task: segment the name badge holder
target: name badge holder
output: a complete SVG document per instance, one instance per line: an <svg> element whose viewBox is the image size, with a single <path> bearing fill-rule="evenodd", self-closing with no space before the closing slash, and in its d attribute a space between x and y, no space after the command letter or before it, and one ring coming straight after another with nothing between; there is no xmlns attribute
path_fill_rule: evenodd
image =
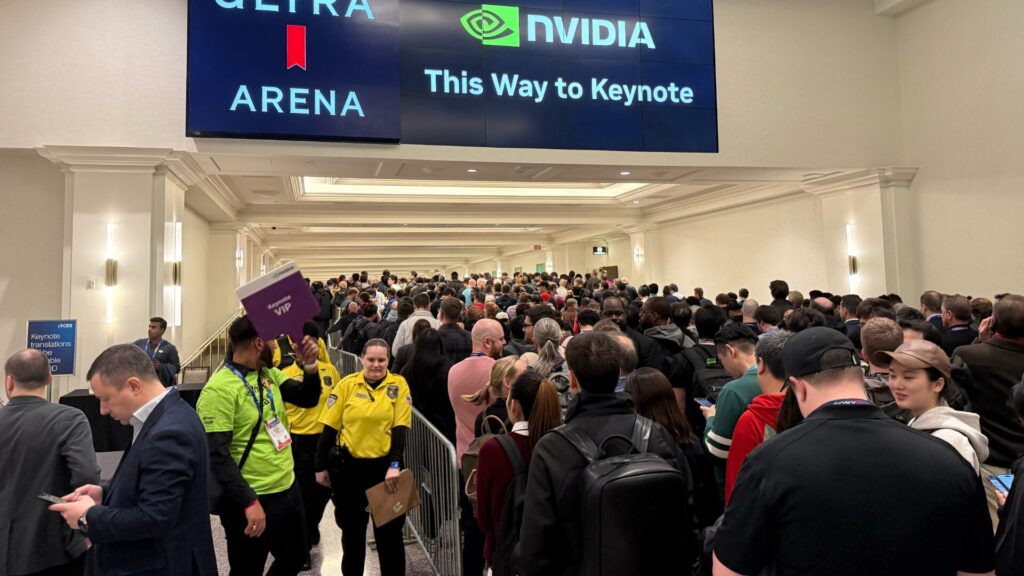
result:
<svg viewBox="0 0 1024 576"><path fill-rule="evenodd" d="M267 392L270 403L273 417L263 423L275 447L278 452L282 451L292 443L292 439L288 431L280 420L276 415L276 407L272 390L268 388ZM258 412L258 419L263 420L264 413L262 400L264 387L258 384L259 392L259 399L253 388L239 371L233 366L228 365L232 372L242 381L256 405Z"/></svg>

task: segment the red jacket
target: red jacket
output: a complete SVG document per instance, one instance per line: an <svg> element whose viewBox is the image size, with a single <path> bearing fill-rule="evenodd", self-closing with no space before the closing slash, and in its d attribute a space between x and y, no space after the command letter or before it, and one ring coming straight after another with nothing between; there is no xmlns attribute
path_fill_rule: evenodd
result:
<svg viewBox="0 0 1024 576"><path fill-rule="evenodd" d="M506 493L513 479L512 465L504 449L496 439L490 439L480 449L477 467L477 493L478 501L477 518L485 539L484 558L490 566L497 530L500 524ZM524 464L529 465L531 453L528 436L516 433L509 433L519 448Z"/></svg>
<svg viewBox="0 0 1024 576"><path fill-rule="evenodd" d="M743 463L748 455L763 442L775 434L777 417L783 402L784 394L763 394L756 397L737 421L733 434L726 466L725 491L725 501L727 506Z"/></svg>

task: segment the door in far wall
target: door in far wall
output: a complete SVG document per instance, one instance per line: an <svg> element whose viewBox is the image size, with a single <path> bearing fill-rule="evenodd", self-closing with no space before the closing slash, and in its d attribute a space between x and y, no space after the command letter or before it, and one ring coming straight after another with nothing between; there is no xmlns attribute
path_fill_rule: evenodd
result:
<svg viewBox="0 0 1024 576"><path fill-rule="evenodd" d="M542 274L546 272L545 264L543 263L540 263L536 264L536 273L538 274Z"/></svg>
<svg viewBox="0 0 1024 576"><path fill-rule="evenodd" d="M617 279L619 276L618 266L616 265L614 266L603 266L599 268L599 271L606 271L608 279Z"/></svg>

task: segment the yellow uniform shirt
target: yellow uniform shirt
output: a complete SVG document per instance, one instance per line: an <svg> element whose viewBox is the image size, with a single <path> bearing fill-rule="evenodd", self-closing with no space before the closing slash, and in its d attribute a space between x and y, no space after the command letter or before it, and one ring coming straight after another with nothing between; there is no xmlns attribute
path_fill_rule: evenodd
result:
<svg viewBox="0 0 1024 576"><path fill-rule="evenodd" d="M412 401L407 383L402 376L388 372L384 380L374 390L368 385L361 371L346 377L334 388L321 414L320 422L339 431L338 445L346 447L353 456L359 458L377 458L387 456L391 447L391 429L397 426L411 427Z"/></svg>
<svg viewBox="0 0 1024 576"><path fill-rule="evenodd" d="M304 408L285 402L291 433L299 435L314 435L322 433L323 427L319 420L321 412L327 401L334 387L341 379L333 364L320 361L318 365L322 387L320 397L317 406L310 408ZM303 380L303 369L299 364L294 364L281 371L288 378Z"/></svg>
<svg viewBox="0 0 1024 576"><path fill-rule="evenodd" d="M331 363L327 350L327 346L323 339L319 337L318 341L319 349L318 358L318 362ZM279 367L282 360L282 355L280 346L275 346L273 350L273 358L272 362L274 367ZM292 350L296 349L296 346L289 336L289 341L292 346Z"/></svg>

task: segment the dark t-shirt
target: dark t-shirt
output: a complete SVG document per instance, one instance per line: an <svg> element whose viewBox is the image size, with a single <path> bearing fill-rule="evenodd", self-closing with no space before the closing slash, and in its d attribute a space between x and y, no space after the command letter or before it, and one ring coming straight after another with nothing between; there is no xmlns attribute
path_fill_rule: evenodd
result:
<svg viewBox="0 0 1024 576"><path fill-rule="evenodd" d="M777 575L806 575L855 576L890 574L932 576L954 576L958 570L980 574L994 569L992 530L983 485L970 466L947 443L890 419L874 405L823 405L800 425L762 444L746 460L715 543L715 555L731 570L747 575L758 574L767 566L773 566Z"/></svg>

